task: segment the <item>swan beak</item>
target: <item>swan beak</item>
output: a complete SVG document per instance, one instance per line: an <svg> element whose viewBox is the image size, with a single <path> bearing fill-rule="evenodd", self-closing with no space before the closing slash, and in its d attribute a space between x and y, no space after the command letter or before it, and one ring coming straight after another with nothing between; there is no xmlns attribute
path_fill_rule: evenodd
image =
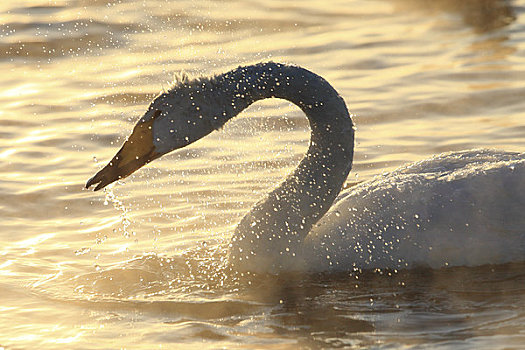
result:
<svg viewBox="0 0 525 350"><path fill-rule="evenodd" d="M157 152L153 143L152 127L153 119L146 122L139 122L135 127L132 133L125 142L121 148L110 162L89 180L86 184L86 189L91 186L97 184L94 190L97 191L114 182L128 176L143 166L163 155Z"/></svg>

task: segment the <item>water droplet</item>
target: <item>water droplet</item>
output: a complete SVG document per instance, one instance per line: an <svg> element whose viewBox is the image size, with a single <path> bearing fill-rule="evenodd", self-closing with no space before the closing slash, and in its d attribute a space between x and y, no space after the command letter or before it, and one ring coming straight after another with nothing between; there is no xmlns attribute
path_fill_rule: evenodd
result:
<svg viewBox="0 0 525 350"><path fill-rule="evenodd" d="M92 248L86 247L75 251L75 255L80 256L78 255L83 255L88 253L92 250L90 249Z"/></svg>

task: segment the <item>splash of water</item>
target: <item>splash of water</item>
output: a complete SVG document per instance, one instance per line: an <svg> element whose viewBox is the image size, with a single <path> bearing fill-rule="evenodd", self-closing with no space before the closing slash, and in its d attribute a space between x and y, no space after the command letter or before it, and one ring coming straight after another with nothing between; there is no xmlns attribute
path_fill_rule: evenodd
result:
<svg viewBox="0 0 525 350"><path fill-rule="evenodd" d="M128 230L131 223L132 223L128 215L130 211L124 204L121 200L119 200L111 188L107 189L104 189L105 197L104 201L104 205L108 205L111 203L116 210L120 213L120 220L121 224L117 231L120 231L125 238L129 238L132 236L136 236L136 232Z"/></svg>

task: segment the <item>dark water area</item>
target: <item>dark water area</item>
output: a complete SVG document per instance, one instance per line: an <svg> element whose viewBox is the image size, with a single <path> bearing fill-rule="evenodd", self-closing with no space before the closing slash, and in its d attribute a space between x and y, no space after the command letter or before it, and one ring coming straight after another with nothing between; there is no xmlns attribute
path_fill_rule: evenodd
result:
<svg viewBox="0 0 525 350"><path fill-rule="evenodd" d="M228 243L238 222L249 209L294 169L308 148L309 124L298 107L280 99L255 104L219 131L185 149L158 160L103 193L83 190L86 181L113 156L153 97L170 86L178 73L213 75L241 65L271 60L302 65L327 79L345 99L358 127L354 166L345 186L349 187L406 164L443 152L482 148L524 152L525 114L525 2L520 0L417 1L413 0L291 1L54 1L26 0L0 3L0 291L0 348L10 349L207 348L235 348L520 349L525 345L525 264L521 261L501 265L373 271L353 269L339 273L262 275L233 273L226 266Z"/></svg>

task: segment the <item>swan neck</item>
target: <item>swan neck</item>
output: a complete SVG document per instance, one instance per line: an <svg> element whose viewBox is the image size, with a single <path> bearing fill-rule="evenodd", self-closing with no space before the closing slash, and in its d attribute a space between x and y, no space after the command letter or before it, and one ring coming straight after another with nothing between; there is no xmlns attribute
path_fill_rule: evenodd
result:
<svg viewBox="0 0 525 350"><path fill-rule="evenodd" d="M235 263L237 269L255 271L280 271L284 269L302 269L301 251L302 243L312 227L329 209L339 192L351 169L354 143L354 132L353 123L344 101L327 81L315 74L302 68L273 63L268 63L245 67L241 67L225 75L225 79L231 81L233 114L237 114L251 104L259 100L272 97L285 99L297 105L308 117L311 130L311 139L307 153L293 173L288 176L284 182L270 193L265 200L255 205L252 209L241 221L237 228L231 243L230 254L230 262Z"/></svg>
<svg viewBox="0 0 525 350"><path fill-rule="evenodd" d="M240 67L223 75L231 95L233 114L229 117L233 117L256 101L269 98L279 98L287 100L301 108L308 118L312 129L317 126L325 126L331 122L335 122L341 126L354 127L343 99L339 96L336 90L322 77L301 67L286 65L270 62L244 67ZM342 108L341 113L333 113L327 114L326 107L333 108L335 104ZM340 114L345 115L342 119Z"/></svg>

